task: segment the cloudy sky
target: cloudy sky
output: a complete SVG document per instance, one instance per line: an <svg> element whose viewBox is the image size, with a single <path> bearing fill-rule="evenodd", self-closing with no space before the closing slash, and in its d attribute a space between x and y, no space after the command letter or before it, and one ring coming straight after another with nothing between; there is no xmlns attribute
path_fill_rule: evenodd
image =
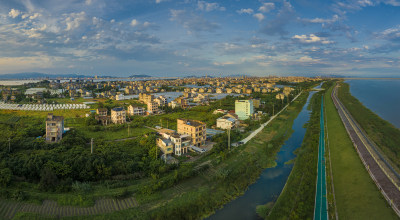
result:
<svg viewBox="0 0 400 220"><path fill-rule="evenodd" d="M216 76L233 74L268 75L313 75L336 74L360 76L400 76L400 0L298 0L294 1L282 0L227 0L223 1L211 0L117 0L0 0L0 74L21 72L66 73L75 73L91 75L112 75L127 76L133 74L146 74L157 76L212 75Z"/></svg>

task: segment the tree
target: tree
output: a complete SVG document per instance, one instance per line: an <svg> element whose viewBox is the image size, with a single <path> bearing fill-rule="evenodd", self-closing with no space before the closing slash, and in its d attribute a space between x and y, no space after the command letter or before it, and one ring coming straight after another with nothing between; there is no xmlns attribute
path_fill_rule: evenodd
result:
<svg viewBox="0 0 400 220"><path fill-rule="evenodd" d="M9 168L5 168L0 170L0 186L5 187L7 187L10 183L12 179L12 172Z"/></svg>
<svg viewBox="0 0 400 220"><path fill-rule="evenodd" d="M58 184L58 179L56 175L51 169L45 168L41 173L41 177L39 185L39 188L44 191L54 191L56 187Z"/></svg>

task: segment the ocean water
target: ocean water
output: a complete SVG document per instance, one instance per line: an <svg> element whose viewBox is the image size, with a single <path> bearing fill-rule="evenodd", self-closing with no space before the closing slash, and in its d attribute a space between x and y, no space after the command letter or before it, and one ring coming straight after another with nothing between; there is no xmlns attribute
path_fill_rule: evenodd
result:
<svg viewBox="0 0 400 220"><path fill-rule="evenodd" d="M368 108L377 114L382 118L386 120L392 124L396 127L400 129L400 79L358 79L344 81L350 85L350 90L351 94L355 97L361 102Z"/></svg>

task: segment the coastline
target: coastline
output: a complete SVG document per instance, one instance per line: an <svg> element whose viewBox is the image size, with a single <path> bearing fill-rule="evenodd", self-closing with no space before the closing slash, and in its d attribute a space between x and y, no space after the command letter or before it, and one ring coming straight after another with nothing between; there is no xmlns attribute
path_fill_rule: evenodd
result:
<svg viewBox="0 0 400 220"><path fill-rule="evenodd" d="M397 105L395 100L399 99L397 95L400 91L398 88L400 88L400 79L366 79L362 80L354 79L347 80L342 81L349 85L350 94L365 106L384 120L385 120L400 130L400 118L396 115L400 110L400 105Z"/></svg>
<svg viewBox="0 0 400 220"><path fill-rule="evenodd" d="M395 169L399 172L400 170L400 149L397 147L400 142L400 130L388 121L379 116L379 115L364 105L361 101L351 94L350 89L350 84L341 81L338 94L339 98L353 116L358 123L367 134L370 139L375 142L378 146L378 150L381 151Z"/></svg>

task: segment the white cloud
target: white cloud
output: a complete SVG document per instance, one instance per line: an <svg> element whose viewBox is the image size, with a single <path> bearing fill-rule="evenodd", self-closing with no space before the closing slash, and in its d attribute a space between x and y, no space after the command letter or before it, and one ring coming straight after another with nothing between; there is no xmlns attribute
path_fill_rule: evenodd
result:
<svg viewBox="0 0 400 220"><path fill-rule="evenodd" d="M84 11L83 11L79 13L71 13L65 20L65 22L67 26L65 30L68 31L74 30L74 29L78 28L83 21L86 20L86 15Z"/></svg>
<svg viewBox="0 0 400 220"><path fill-rule="evenodd" d="M151 25L151 23L146 21L146 22L143 23L143 27L147 27Z"/></svg>
<svg viewBox="0 0 400 220"><path fill-rule="evenodd" d="M258 10L262 12L267 13L275 8L275 4L273 3L263 3L263 4Z"/></svg>
<svg viewBox="0 0 400 220"><path fill-rule="evenodd" d="M34 13L33 15L29 16L29 19L32 20L37 18L42 15L39 13Z"/></svg>
<svg viewBox="0 0 400 220"><path fill-rule="evenodd" d="M319 18L309 19L301 19L304 21L310 23L333 23L339 20L339 16L338 15L334 15L332 18L328 19Z"/></svg>
<svg viewBox="0 0 400 220"><path fill-rule="evenodd" d="M237 64L233 61L227 61L223 62L214 62L213 64L216 66L221 66L230 65Z"/></svg>
<svg viewBox="0 0 400 220"><path fill-rule="evenodd" d="M162 2L166 1L168 0L156 0L155 3L158 4Z"/></svg>
<svg viewBox="0 0 400 220"><path fill-rule="evenodd" d="M85 3L86 5L90 5L94 2L91 0L86 0Z"/></svg>
<svg viewBox="0 0 400 220"><path fill-rule="evenodd" d="M13 18L19 17L18 16L22 13L20 11L15 9L11 9L8 15Z"/></svg>
<svg viewBox="0 0 400 220"><path fill-rule="evenodd" d="M261 22L265 17L264 15L260 13L257 13L253 15L256 19L259 19L257 20Z"/></svg>
<svg viewBox="0 0 400 220"><path fill-rule="evenodd" d="M331 41L330 41L323 37L319 37L314 34L309 34L311 35L296 35L292 37L292 39L297 40L302 43L314 43L331 44L335 42Z"/></svg>
<svg viewBox="0 0 400 220"><path fill-rule="evenodd" d="M300 62L313 62L320 61L318 59L314 59L308 56L304 56L302 57L301 57L297 60Z"/></svg>
<svg viewBox="0 0 400 220"><path fill-rule="evenodd" d="M237 13L240 14L253 14L254 13L253 9L249 8L245 9L243 9L237 10Z"/></svg>
<svg viewBox="0 0 400 220"><path fill-rule="evenodd" d="M135 19L133 19L130 24L130 25L134 27L138 25L140 23Z"/></svg>
<svg viewBox="0 0 400 220"><path fill-rule="evenodd" d="M215 10L225 11L225 7L221 7L218 3L208 3L204 1L198 1L198 4L197 5L199 10L200 10L208 12Z"/></svg>

